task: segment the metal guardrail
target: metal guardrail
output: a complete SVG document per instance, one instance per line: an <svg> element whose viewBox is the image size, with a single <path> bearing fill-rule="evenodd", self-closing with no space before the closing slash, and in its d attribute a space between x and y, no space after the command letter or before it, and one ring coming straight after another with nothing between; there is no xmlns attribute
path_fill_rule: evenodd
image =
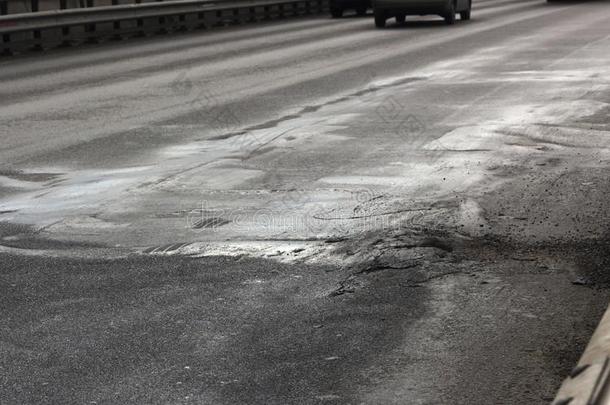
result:
<svg viewBox="0 0 610 405"><path fill-rule="evenodd" d="M203 27L228 20L254 21L265 19L320 12L326 9L328 0L245 0L241 1L189 0L172 1L120 5L85 8L78 8L5 15L0 16L0 34L6 52L9 47L12 35L27 32L32 32L34 41L39 43L43 40L39 32L50 29L62 29L62 36L68 36L70 27L83 26L90 37L95 36L95 25L103 23L114 23L114 30L121 30L121 21L132 20L137 21L137 26L143 30L142 20L146 19L159 18L158 23L162 25L166 17L178 16L185 26L185 16L195 14Z"/></svg>
<svg viewBox="0 0 610 405"><path fill-rule="evenodd" d="M565 380L560 388L552 405L610 405L610 307L604 315L577 365Z"/></svg>
<svg viewBox="0 0 610 405"><path fill-rule="evenodd" d="M62 27L145 18L198 13L204 11L233 10L261 7L294 5L300 3L319 3L319 1L303 0L277 0L230 2L218 2L211 0L182 0L167 2L134 4L76 9L57 10L41 12L5 15L0 17L0 34L5 34L33 30Z"/></svg>

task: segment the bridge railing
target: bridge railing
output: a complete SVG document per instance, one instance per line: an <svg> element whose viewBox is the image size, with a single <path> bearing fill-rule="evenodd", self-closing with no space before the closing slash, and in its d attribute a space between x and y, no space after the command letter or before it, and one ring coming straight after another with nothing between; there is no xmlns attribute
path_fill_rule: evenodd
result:
<svg viewBox="0 0 610 405"><path fill-rule="evenodd" d="M2 49L4 53L10 53L17 43L29 43L32 48L42 48L43 44L57 43L67 45L79 40L94 42L105 36L109 36L116 39L130 34L141 35L155 31L182 30L194 28L209 28L214 26L236 24L323 12L327 7L327 0L176 0L88 7L69 8L12 14L7 13L7 0L0 0L0 35L2 39Z"/></svg>

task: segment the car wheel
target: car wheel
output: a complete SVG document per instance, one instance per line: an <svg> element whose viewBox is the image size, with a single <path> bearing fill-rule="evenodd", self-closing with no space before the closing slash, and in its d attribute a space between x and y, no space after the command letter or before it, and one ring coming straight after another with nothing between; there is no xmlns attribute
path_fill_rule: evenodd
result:
<svg viewBox="0 0 610 405"><path fill-rule="evenodd" d="M331 10L330 10L332 18L341 18L343 14L343 10L339 8L331 8Z"/></svg>
<svg viewBox="0 0 610 405"><path fill-rule="evenodd" d="M470 9L465 11L460 12L460 19L463 20L470 20L471 16L471 11Z"/></svg>
<svg viewBox="0 0 610 405"><path fill-rule="evenodd" d="M450 0L448 5L447 6L447 10L444 16L444 17L446 24L451 25L455 24L456 19L456 15L455 4L452 0Z"/></svg>
<svg viewBox="0 0 610 405"><path fill-rule="evenodd" d="M374 13L375 26L378 28L384 28L386 24L386 17L384 12L375 10Z"/></svg>
<svg viewBox="0 0 610 405"><path fill-rule="evenodd" d="M400 24L404 24L406 20L406 16L403 14L398 14L400 15L396 15L395 18L396 22Z"/></svg>
<svg viewBox="0 0 610 405"><path fill-rule="evenodd" d="M358 16L362 16L366 15L367 11L367 8L365 7L359 7L357 8L356 9L356 13Z"/></svg>

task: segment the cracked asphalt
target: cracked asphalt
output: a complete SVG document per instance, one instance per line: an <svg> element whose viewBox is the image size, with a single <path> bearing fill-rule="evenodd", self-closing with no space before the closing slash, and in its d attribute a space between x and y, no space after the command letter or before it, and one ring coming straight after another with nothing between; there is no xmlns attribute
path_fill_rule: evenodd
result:
<svg viewBox="0 0 610 405"><path fill-rule="evenodd" d="M364 267L294 264L244 256L196 258L154 256L119 259L75 259L4 255L2 278L2 398L5 403L458 403L549 403L561 380L576 362L608 300L607 282L581 270L578 276L589 281L583 285L572 284L578 277L562 267L574 252L514 247L492 241L454 245L451 252L430 246L417 235L394 234L378 255ZM404 239L421 245L404 258Z"/></svg>
<svg viewBox="0 0 610 405"><path fill-rule="evenodd" d="M609 175L610 149L610 15L607 1L547 2L528 0L481 0L474 2L473 20L448 27L435 18L416 18L375 31L371 17L334 20L323 16L161 36L0 59L0 404L66 404L202 404L548 404L584 348L610 299Z"/></svg>

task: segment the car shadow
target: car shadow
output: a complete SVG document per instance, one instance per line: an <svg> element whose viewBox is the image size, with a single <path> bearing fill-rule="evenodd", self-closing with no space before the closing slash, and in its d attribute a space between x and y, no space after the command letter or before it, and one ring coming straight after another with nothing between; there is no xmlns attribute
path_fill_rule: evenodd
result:
<svg viewBox="0 0 610 405"><path fill-rule="evenodd" d="M407 19L404 23L399 23L392 20L394 19L389 19L385 28L386 29L423 29L427 28L444 26L448 26L440 16L438 20L417 20L415 19L411 20ZM466 23L465 21L461 22L457 20L456 24Z"/></svg>
<svg viewBox="0 0 610 405"><path fill-rule="evenodd" d="M368 11L366 14L360 15L354 12L347 12L348 14L343 15L340 19L360 19L371 18L374 16L373 15L372 11Z"/></svg>

